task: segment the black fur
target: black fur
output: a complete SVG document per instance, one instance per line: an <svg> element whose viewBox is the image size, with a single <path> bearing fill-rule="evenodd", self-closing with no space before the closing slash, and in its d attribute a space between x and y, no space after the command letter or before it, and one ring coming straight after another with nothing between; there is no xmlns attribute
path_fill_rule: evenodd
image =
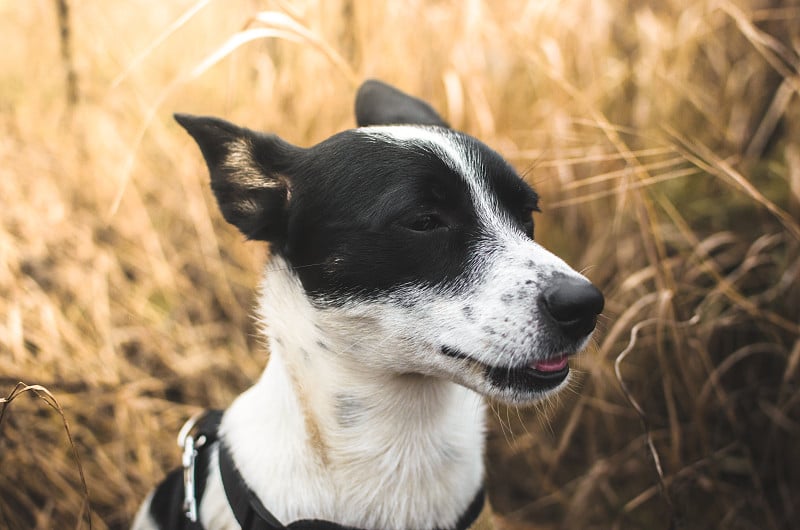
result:
<svg viewBox="0 0 800 530"><path fill-rule="evenodd" d="M210 169L212 185L225 218L250 238L271 241L273 252L283 255L294 268L308 293L319 300L340 301L352 296L366 298L388 292L410 282L456 288L451 281L463 276L470 252L481 243L480 229L465 180L425 146L398 145L360 130L344 131L309 149L296 148L274 136L260 134L217 119L175 115L197 141ZM533 227L531 212L537 209L537 195L497 153L468 135L446 131L481 161L482 177L508 216L532 237ZM240 150L238 162L245 165L244 179L230 164L231 152L225 146ZM252 161L241 160L242 145L251 146ZM252 171L260 172L260 180L253 181Z"/></svg>
<svg viewBox="0 0 800 530"><path fill-rule="evenodd" d="M356 96L355 111L357 123L360 127L375 125L391 125L404 124L427 125L447 127L449 126L427 102L404 93L389 85L377 80L368 80L362 84Z"/></svg>
<svg viewBox="0 0 800 530"><path fill-rule="evenodd" d="M258 133L216 118L175 114L175 118L192 136L198 144L209 168L212 188L224 217L250 239L280 242L286 238L287 203L291 192L285 171L303 150L286 143L276 136ZM249 149L250 157L246 160L243 151L237 165L232 165L229 158L235 148L240 150Z"/></svg>

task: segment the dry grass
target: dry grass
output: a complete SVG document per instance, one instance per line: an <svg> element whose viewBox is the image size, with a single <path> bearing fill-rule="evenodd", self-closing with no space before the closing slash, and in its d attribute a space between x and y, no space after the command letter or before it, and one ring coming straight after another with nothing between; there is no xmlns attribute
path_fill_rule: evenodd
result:
<svg viewBox="0 0 800 530"><path fill-rule="evenodd" d="M173 438L184 418L200 407L223 406L257 376L267 359L248 314L264 248L246 243L220 219L207 188L206 172L194 147L169 119L172 111L214 114L308 145L352 124L351 99L359 79L376 76L433 101L453 125L479 136L511 159L545 197L545 213L537 222L539 238L602 286L608 301L596 348L582 358L580 383L555 403L520 412L498 407L488 455L493 504L512 521L544 528L790 528L800 516L799 398L800 334L800 7L775 1L581 0L510 2L225 1L17 2L0 4L0 29L7 50L0 57L0 391L0 490L0 528L125 528L147 489L179 459Z"/></svg>

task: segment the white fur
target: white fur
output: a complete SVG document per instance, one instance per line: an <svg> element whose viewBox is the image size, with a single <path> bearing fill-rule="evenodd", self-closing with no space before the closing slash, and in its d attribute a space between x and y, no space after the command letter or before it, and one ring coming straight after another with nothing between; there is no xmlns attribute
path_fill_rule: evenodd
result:
<svg viewBox="0 0 800 530"><path fill-rule="evenodd" d="M359 334L381 323L365 314L349 314L347 310L314 308L303 295L302 286L279 259L274 262L263 287L262 315L270 340L271 359L260 381L236 399L224 416L221 431L247 483L278 519L285 523L302 518L321 518L356 527L394 529L448 527L455 523L481 485L483 473L484 404L471 390L439 378L405 372L399 363L386 363L386 357L406 357L402 337ZM217 474L208 483L207 495L225 497ZM200 511L204 519L219 516L205 501ZM349 402L343 418L336 400Z"/></svg>

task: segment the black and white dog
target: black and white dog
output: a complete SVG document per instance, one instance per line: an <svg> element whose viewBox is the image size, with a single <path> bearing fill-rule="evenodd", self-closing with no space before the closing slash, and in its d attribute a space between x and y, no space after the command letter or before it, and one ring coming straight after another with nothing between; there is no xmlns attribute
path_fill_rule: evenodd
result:
<svg viewBox="0 0 800 530"><path fill-rule="evenodd" d="M586 346L603 306L603 296L589 281L534 241L533 212L537 211L537 195L497 153L474 138L451 129L428 104L377 81L367 81L355 100L358 128L342 132L310 148L295 147L275 136L254 132L214 118L177 115L176 120L195 138L209 167L213 189L224 217L250 239L270 242L272 257L266 268L259 300L259 315L269 342L271 357L261 379L232 403L213 427L186 435L184 467L151 492L133 524L135 529L172 528L359 528L379 530L489 528L483 501L484 396L515 405L529 404L561 389L569 378L569 357Z"/></svg>

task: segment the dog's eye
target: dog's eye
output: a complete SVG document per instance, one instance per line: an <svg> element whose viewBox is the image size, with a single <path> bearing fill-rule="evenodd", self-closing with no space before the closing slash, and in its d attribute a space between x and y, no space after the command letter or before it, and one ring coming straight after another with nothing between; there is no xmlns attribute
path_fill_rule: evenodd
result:
<svg viewBox="0 0 800 530"><path fill-rule="evenodd" d="M436 229L445 227L448 225L445 221L439 214L433 213L425 213L414 217L404 224L405 227L416 232L424 232L436 230Z"/></svg>

